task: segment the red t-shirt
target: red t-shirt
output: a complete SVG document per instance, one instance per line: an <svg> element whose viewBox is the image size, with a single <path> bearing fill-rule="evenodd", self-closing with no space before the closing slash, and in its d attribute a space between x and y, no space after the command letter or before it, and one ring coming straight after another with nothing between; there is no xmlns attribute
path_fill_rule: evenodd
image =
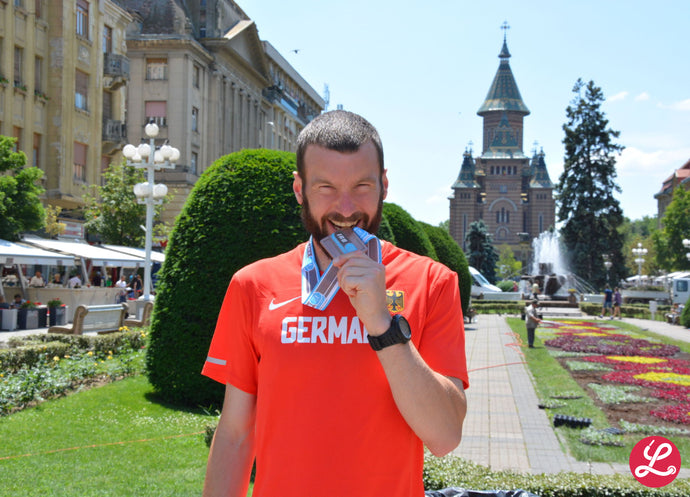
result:
<svg viewBox="0 0 690 497"><path fill-rule="evenodd" d="M326 310L318 311L301 303L301 267L305 243L287 253L252 264L237 272L230 283L221 311L203 374L257 396L256 433L257 471L253 495L291 497L321 495L352 497L391 495L398 497L422 497L423 444L403 419L395 404L382 367L366 338L366 332L344 292L339 291ZM411 324L413 342L428 365L440 374L459 378L468 387L464 340L464 329L456 274L443 265L382 242L382 262L386 267L386 284L391 312L403 314Z"/></svg>

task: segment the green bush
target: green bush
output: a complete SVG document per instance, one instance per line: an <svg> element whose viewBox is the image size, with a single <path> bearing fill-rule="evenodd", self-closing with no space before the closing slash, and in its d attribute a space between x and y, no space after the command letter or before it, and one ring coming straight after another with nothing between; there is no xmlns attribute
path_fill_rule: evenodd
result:
<svg viewBox="0 0 690 497"><path fill-rule="evenodd" d="M166 253L166 260L160 272L156 306L151 325L151 340L147 356L147 370L150 382L165 400L192 405L219 405L223 398L224 387L200 374L206 357L224 295L232 275L240 268L259 259L273 256L291 249L307 238L300 219L300 209L294 197L292 186L295 157L293 153L262 150L244 150L220 158L199 178L175 224Z"/></svg>
<svg viewBox="0 0 690 497"><path fill-rule="evenodd" d="M514 287L514 282L510 280L503 280L496 283L496 286L500 288L502 292L512 292Z"/></svg>
<svg viewBox="0 0 690 497"><path fill-rule="evenodd" d="M383 208L383 213L393 233L397 246L420 255L427 256L435 260L439 260L434 248L425 231L413 217L398 205L390 203L384 203Z"/></svg>
<svg viewBox="0 0 690 497"><path fill-rule="evenodd" d="M478 314L512 314L519 315L523 312L526 305L526 301L499 301L477 300L473 300L472 304Z"/></svg>
<svg viewBox="0 0 690 497"><path fill-rule="evenodd" d="M687 302L686 302L683 310L680 317L680 321L681 325L687 328L690 328L690 300L689 298Z"/></svg>
<svg viewBox="0 0 690 497"><path fill-rule="evenodd" d="M446 230L440 227L433 226L423 222L418 223L423 228L432 244L440 262L442 263L458 274L461 303L463 315L466 315L470 303L472 279L468 267L468 263L465 254L457 243Z"/></svg>

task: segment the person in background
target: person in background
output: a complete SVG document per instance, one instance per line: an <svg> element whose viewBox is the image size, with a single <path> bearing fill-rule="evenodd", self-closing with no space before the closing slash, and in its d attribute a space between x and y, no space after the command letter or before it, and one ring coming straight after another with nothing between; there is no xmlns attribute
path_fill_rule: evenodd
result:
<svg viewBox="0 0 690 497"><path fill-rule="evenodd" d="M54 286L62 286L62 279L61 274L56 272L56 273L53 274L53 278L51 282L51 285Z"/></svg>
<svg viewBox="0 0 690 497"><path fill-rule="evenodd" d="M134 298L138 298L143 292L142 290L143 286L142 281L138 273L136 274L135 274L131 284L132 291L134 295Z"/></svg>
<svg viewBox="0 0 690 497"><path fill-rule="evenodd" d="M622 296L619 287L615 287L613 298L613 317L618 317L619 321L621 318L621 314Z"/></svg>
<svg viewBox="0 0 690 497"><path fill-rule="evenodd" d="M607 283L604 292L604 300L601 314L598 318L602 318L606 315L607 311L610 315L610 319L613 319L613 312L612 308L613 300L613 292Z"/></svg>
<svg viewBox="0 0 690 497"><path fill-rule="evenodd" d="M14 299L10 306L10 308L20 308L21 306L25 301L22 297L22 295L20 294L15 294Z"/></svg>
<svg viewBox="0 0 690 497"><path fill-rule="evenodd" d="M30 287L43 287L45 286L45 282L40 271L36 271L33 277L30 279L29 284Z"/></svg>
<svg viewBox="0 0 690 497"><path fill-rule="evenodd" d="M533 299L531 303L525 310L525 316L528 344L528 348L534 348L535 336L535 331L538 326L542 321L538 316L538 299Z"/></svg>
<svg viewBox="0 0 690 497"><path fill-rule="evenodd" d="M76 273L68 280L68 284L69 288L80 288L82 283L82 282L77 273Z"/></svg>
<svg viewBox="0 0 690 497"><path fill-rule="evenodd" d="M5 301L5 297L2 295L0 295L0 309L9 309L10 307L10 305Z"/></svg>

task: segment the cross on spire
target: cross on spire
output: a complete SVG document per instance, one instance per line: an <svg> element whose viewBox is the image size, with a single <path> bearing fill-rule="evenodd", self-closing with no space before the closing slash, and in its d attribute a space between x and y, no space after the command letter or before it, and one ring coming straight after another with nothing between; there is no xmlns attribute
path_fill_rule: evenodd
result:
<svg viewBox="0 0 690 497"><path fill-rule="evenodd" d="M504 41L506 41L507 30L511 28L510 27L507 22L507 19L501 26L501 28L504 32Z"/></svg>

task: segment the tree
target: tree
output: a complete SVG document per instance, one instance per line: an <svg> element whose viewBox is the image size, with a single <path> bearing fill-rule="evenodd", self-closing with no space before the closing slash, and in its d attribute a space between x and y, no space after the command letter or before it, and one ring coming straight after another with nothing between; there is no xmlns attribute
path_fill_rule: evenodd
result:
<svg viewBox="0 0 690 497"><path fill-rule="evenodd" d="M46 233L51 237L56 237L61 234L66 230L66 224L58 221L58 218L62 210L62 208L58 206L52 206L48 205L45 210L46 211L45 228Z"/></svg>
<svg viewBox="0 0 690 497"><path fill-rule="evenodd" d="M518 277L522 271L522 262L515 259L514 253L510 247L510 246L504 244L499 247L499 258L497 263L498 275L501 279L506 280Z"/></svg>
<svg viewBox="0 0 690 497"><path fill-rule="evenodd" d="M690 261L686 258L687 249L682 245L682 240L690 237L690 192L679 186L674 192L672 200L666 209L662 221L663 230L655 232L654 241L654 246L657 252L657 262L665 269L670 271L675 270L690 269Z"/></svg>
<svg viewBox="0 0 690 497"><path fill-rule="evenodd" d="M96 233L106 243L135 247L140 247L144 245L145 233L141 228L146 218L146 205L138 203L133 191L134 184L146 181L144 170L125 165L124 161L118 164L112 163L103 174L104 186L91 185L92 193L88 193L84 196L86 203L85 216L86 220L85 227L90 233ZM159 218L162 204L155 206L154 222Z"/></svg>
<svg viewBox="0 0 690 497"><path fill-rule="evenodd" d="M490 283L494 284L496 280L495 269L496 264L499 258L492 242L492 237L488 234L486 226L482 219L471 223L465 239L467 247L468 264L476 269L485 276Z"/></svg>
<svg viewBox="0 0 690 497"><path fill-rule="evenodd" d="M459 286L463 315L466 315L470 302L472 278L469 272L467 259L459 245L443 227L436 227L420 221L418 221L426 233L433 246L438 257L439 261L458 274Z"/></svg>
<svg viewBox="0 0 690 497"><path fill-rule="evenodd" d="M292 185L295 157L294 153L263 150L244 150L218 158L199 178L178 217L166 250L166 260L160 272L155 310L151 323L151 341L146 360L148 377L157 392L166 400L197 406L221 405L223 397L223 386L199 374L205 360L228 283L235 272L249 263L287 251L309 238L302 227L299 206L295 200Z"/></svg>
<svg viewBox="0 0 690 497"><path fill-rule="evenodd" d="M392 231L397 246L420 255L424 255L438 261L437 255L431 242L425 232L416 220L406 211L398 205L391 203L384 203L383 208L383 213Z"/></svg>
<svg viewBox="0 0 690 497"><path fill-rule="evenodd" d="M625 148L612 141L621 134L608 127L609 122L600 108L604 98L601 90L591 81L585 85L579 78L572 91L577 95L566 109L567 123L563 125L565 152L564 170L557 186L558 221L564 222L560 232L570 259L569 263L574 273L597 287L602 287L606 282L605 255L613 263L610 273L612 281L617 281L626 274L622 252L623 238L617 229L623 222L622 210L613 193L622 191L616 183L616 157Z"/></svg>
<svg viewBox="0 0 690 497"><path fill-rule="evenodd" d="M26 156L22 151L14 152L16 139L0 135L0 238L11 241L17 241L22 232L42 229L45 224L45 212L39 197L45 192L44 188L36 183L43 177L43 172L35 167L26 167Z"/></svg>

